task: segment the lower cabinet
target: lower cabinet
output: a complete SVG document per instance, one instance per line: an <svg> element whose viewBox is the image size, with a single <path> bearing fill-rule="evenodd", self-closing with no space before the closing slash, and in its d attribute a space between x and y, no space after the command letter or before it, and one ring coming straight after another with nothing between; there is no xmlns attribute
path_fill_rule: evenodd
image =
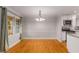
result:
<svg viewBox="0 0 79 59"><path fill-rule="evenodd" d="M69 52L72 53L79 53L79 38L75 36L73 36L68 34L67 37L67 47Z"/></svg>

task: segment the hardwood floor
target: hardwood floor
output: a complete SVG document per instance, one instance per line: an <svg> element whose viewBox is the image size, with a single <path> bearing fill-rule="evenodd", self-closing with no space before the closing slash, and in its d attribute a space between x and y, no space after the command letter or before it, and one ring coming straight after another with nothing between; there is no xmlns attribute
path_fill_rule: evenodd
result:
<svg viewBox="0 0 79 59"><path fill-rule="evenodd" d="M39 39L40 40L36 39L38 40L32 39L34 40L29 39L31 40L23 40L17 44L13 47L8 50L8 52L15 53L67 53L68 52L66 46L62 44L62 43L57 40L51 39L52 40L48 39L49 40L45 39L47 40L43 39L45 40Z"/></svg>

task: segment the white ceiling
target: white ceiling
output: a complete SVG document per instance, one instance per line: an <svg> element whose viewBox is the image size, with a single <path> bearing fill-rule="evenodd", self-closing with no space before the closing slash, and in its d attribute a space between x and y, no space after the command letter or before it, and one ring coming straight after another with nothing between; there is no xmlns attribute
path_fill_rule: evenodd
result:
<svg viewBox="0 0 79 59"><path fill-rule="evenodd" d="M77 14L78 12L79 14L79 7L77 6L8 6L8 8L10 8L18 13L19 13L24 17L38 17L39 10L41 10L42 14L42 17L53 17L62 15L67 14L73 14L75 10Z"/></svg>

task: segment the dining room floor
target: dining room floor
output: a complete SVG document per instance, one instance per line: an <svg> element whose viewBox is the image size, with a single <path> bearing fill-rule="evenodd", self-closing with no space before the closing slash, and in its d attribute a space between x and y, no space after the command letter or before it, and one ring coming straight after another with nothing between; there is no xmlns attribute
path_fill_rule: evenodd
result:
<svg viewBox="0 0 79 59"><path fill-rule="evenodd" d="M7 50L9 51L6 52L11 53L68 53L67 47L66 47L65 43L63 43L55 39L22 39L21 41L11 48Z"/></svg>

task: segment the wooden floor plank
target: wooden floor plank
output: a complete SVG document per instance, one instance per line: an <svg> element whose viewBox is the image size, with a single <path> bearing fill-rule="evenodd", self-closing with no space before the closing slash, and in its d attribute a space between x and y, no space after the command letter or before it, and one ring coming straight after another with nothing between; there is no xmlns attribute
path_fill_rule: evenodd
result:
<svg viewBox="0 0 79 59"><path fill-rule="evenodd" d="M22 40L21 42L17 44L13 47L8 50L8 52L17 53L67 53L68 52L66 46L62 44L62 43L57 40L51 39L53 40L47 39L49 40L45 39L47 40L43 39L45 40L40 39L38 40L39 39L35 40L30 40L32 39L29 40L25 39L27 40Z"/></svg>

